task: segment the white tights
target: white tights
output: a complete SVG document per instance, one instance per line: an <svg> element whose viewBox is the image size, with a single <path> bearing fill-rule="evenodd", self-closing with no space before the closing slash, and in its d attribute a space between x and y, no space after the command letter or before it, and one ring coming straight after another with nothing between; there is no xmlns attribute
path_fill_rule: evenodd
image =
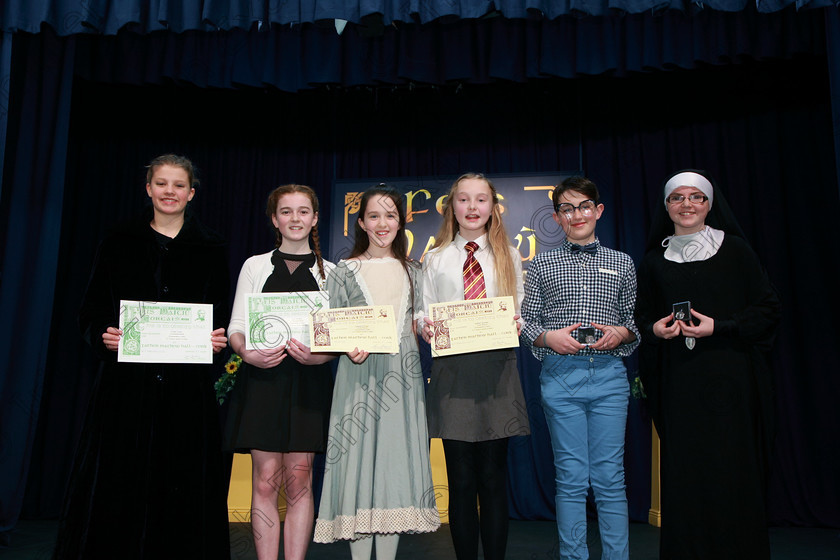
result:
<svg viewBox="0 0 840 560"><path fill-rule="evenodd" d="M376 548L376 560L395 560L399 539L399 534L375 534ZM370 560L372 557L374 538L369 537L365 537L350 542L351 556L353 560Z"/></svg>

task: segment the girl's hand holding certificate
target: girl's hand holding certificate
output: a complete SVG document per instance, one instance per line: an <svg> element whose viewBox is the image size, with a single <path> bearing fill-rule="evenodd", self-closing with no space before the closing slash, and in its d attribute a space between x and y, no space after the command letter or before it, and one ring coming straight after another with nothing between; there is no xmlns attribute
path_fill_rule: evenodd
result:
<svg viewBox="0 0 840 560"><path fill-rule="evenodd" d="M217 354L227 347L228 340L225 334L225 328L219 328L211 331L211 340L213 348L213 353Z"/></svg>
<svg viewBox="0 0 840 560"><path fill-rule="evenodd" d="M286 348L288 355L303 365L316 365L325 363L333 359L335 356L325 353L313 354L309 346L294 338L288 341Z"/></svg>
<svg viewBox="0 0 840 560"><path fill-rule="evenodd" d="M370 354L368 352L355 348L354 350L346 353L350 360L356 364L360 364L364 362Z"/></svg>
<svg viewBox="0 0 840 560"><path fill-rule="evenodd" d="M113 351L118 351L119 343L123 331L114 327L108 327L106 331L102 335L103 343L108 350Z"/></svg>
<svg viewBox="0 0 840 560"><path fill-rule="evenodd" d="M246 350L243 339L240 350L236 351L243 359L246 363L262 369L269 369L277 366L284 360L287 354L286 344L282 344L275 348L270 348L254 350ZM232 338L238 335L244 339L244 336L239 333L235 333Z"/></svg>

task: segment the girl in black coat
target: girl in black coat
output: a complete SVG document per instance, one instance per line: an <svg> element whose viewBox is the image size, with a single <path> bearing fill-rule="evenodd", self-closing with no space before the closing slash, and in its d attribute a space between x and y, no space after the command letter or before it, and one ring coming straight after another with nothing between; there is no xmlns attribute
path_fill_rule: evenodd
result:
<svg viewBox="0 0 840 560"><path fill-rule="evenodd" d="M80 325L84 336L104 362L92 399L62 515L55 558L149 558L229 558L229 541L217 405L214 397L212 365L118 363L120 300L198 303L213 304L213 325L226 325L229 284L225 243L218 235L201 225L186 209L196 190L192 162L180 156L166 155L154 159L148 167L146 190L154 208L140 219L115 228L101 244L80 313ZM213 351L218 354L227 344L224 328L212 330Z"/></svg>

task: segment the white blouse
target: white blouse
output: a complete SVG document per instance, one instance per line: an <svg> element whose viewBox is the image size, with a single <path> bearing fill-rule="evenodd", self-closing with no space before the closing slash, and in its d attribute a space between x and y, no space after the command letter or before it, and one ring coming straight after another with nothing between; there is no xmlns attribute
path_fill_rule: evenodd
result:
<svg viewBox="0 0 840 560"><path fill-rule="evenodd" d="M452 243L430 251L424 256L423 273L423 295L424 309L428 309L429 304L464 300L463 266L468 254L465 248L467 240L457 233ZM474 241L480 246L474 254L483 271L487 298L499 296L495 273L495 261L485 234ZM516 294L514 298L517 312L519 312L524 295L521 255L513 246L509 246L510 256L513 260L516 279Z"/></svg>

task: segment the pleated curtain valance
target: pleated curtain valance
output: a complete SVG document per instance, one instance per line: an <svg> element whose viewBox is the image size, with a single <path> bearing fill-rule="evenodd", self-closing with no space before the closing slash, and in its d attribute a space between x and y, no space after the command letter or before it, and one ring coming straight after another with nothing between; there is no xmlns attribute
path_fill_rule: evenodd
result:
<svg viewBox="0 0 840 560"><path fill-rule="evenodd" d="M39 33L43 24L49 25L61 36L83 33L113 35L124 28L141 34L164 30L177 32L194 31L267 29L275 25L290 26L312 23L331 25L337 20L379 29L393 23L424 23L500 16L509 19L552 20L565 16L601 16L675 11L692 14L704 10L736 12L754 7L760 13L776 12L790 6L800 9L832 6L838 3L831 0L756 0L754 4L745 0L711 0L707 1L663 0L484 0L6 0L0 8L0 31Z"/></svg>
<svg viewBox="0 0 840 560"><path fill-rule="evenodd" d="M433 85L490 83L499 81L520 82L544 78L572 78L582 75L622 75L659 69L694 68L701 64L719 65L748 60L783 59L798 55L822 55L826 50L822 11L763 15L752 12L737 14L707 11L692 17L668 13L662 17L640 14L607 21L597 18L532 21L503 19L465 20L448 25L403 24L399 31L388 25L379 37L367 37L350 28L339 37L333 30L312 25L276 28L269 33L246 31L135 34L124 30L115 36L76 36L75 74L93 81L140 85L172 81L213 88L272 87L291 92L332 85L347 87L419 84Z"/></svg>

